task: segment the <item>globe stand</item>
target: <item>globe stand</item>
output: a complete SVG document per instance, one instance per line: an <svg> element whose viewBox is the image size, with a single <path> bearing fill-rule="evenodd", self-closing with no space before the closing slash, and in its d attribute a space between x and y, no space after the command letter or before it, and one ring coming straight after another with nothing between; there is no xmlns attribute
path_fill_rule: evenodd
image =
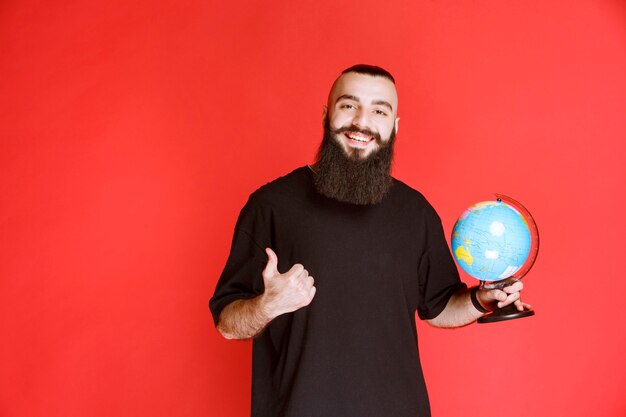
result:
<svg viewBox="0 0 626 417"><path fill-rule="evenodd" d="M490 323L503 321L515 319L532 316L536 313L532 310L519 311L513 303L502 308L498 308L492 312L481 317L476 321L479 323Z"/></svg>
<svg viewBox="0 0 626 417"><path fill-rule="evenodd" d="M481 317L476 321L479 323L490 323L504 321L526 317L532 316L535 314L534 310L529 310L525 308L524 311L519 311L514 304L510 304L501 308L497 308L491 312ZM501 281L490 282L481 281L480 287L487 290L498 289L502 289L513 284L520 280L514 277L510 277Z"/></svg>

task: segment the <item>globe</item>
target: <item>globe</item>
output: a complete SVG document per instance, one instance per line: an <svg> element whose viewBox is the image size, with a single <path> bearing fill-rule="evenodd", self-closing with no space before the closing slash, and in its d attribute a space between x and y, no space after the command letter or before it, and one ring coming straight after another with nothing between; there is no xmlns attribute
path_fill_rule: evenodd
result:
<svg viewBox="0 0 626 417"><path fill-rule="evenodd" d="M494 201L484 201L473 205L464 211L455 224L453 229L451 242L453 255L457 263L466 273L475 278L487 282L495 282L514 277L520 278L531 267L538 248L538 235L536 231L536 226L530 215L521 204L505 196L497 195L498 199Z"/></svg>

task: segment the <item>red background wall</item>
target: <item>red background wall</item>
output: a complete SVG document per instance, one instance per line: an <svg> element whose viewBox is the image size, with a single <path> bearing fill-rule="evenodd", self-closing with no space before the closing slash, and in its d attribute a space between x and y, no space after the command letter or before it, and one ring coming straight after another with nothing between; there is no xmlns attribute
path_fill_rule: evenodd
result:
<svg viewBox="0 0 626 417"><path fill-rule="evenodd" d="M435 416L625 416L626 412L624 277L626 114L626 3L622 1L326 1L305 2L107 1L3 1L0 7L0 416L248 416L251 343L224 341L212 327L207 304L227 255L236 216L250 192L266 182L312 160L321 137L321 109L332 81L344 67L363 61L387 67L398 79L401 121L394 175L423 192L440 212L447 234L464 208L499 191L522 201L536 217L543 238L539 260L525 281L524 297L538 310L534 318L446 331L419 324L420 345Z"/></svg>

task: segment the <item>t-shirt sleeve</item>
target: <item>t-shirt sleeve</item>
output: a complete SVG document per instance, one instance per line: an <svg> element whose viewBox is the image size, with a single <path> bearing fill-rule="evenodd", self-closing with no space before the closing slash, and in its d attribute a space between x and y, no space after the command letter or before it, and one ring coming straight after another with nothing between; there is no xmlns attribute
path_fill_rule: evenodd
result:
<svg viewBox="0 0 626 417"><path fill-rule="evenodd" d="M426 227L427 231L425 249L420 261L418 272L420 292L420 297L418 305L418 314L421 320L429 320L435 318L443 311L452 295L461 289L468 287L460 279L457 269L445 238L440 218L433 209L429 208L426 213Z"/></svg>
<svg viewBox="0 0 626 417"><path fill-rule="evenodd" d="M230 253L223 271L216 286L214 294L209 303L214 322L217 326L222 310L229 304L239 299L247 299L252 298L263 293L264 287L262 276L262 272L267 262L267 256L264 248L269 246L270 234L270 225L267 217L251 197L241 211L235 227Z"/></svg>

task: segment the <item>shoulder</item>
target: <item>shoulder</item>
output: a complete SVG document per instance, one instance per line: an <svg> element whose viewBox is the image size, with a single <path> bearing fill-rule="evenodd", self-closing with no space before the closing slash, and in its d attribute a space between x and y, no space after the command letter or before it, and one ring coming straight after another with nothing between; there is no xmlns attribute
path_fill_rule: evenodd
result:
<svg viewBox="0 0 626 417"><path fill-rule="evenodd" d="M289 173L261 186L250 195L249 201L260 205L264 205L270 202L280 201L285 199L292 200L298 200L302 196L307 194L312 182L310 169L306 166L295 169Z"/></svg>
<svg viewBox="0 0 626 417"><path fill-rule="evenodd" d="M310 177L307 171L307 166L297 169L266 184L260 187L251 194L240 212L236 228L246 230L250 233L254 233L255 228L259 225L267 224L272 221L276 214L283 214L297 208L306 192L308 182L310 182Z"/></svg>
<svg viewBox="0 0 626 417"><path fill-rule="evenodd" d="M401 216L416 225L420 231L429 233L440 230L442 226L441 218L433 206L425 196L419 191L401 181L394 178L394 183L390 197L389 207L396 216Z"/></svg>
<svg viewBox="0 0 626 417"><path fill-rule="evenodd" d="M391 194L391 197L394 203L402 205L409 209L419 211L428 215L438 217L438 216L435 210L424 195L419 191L399 180L393 177L393 186Z"/></svg>

